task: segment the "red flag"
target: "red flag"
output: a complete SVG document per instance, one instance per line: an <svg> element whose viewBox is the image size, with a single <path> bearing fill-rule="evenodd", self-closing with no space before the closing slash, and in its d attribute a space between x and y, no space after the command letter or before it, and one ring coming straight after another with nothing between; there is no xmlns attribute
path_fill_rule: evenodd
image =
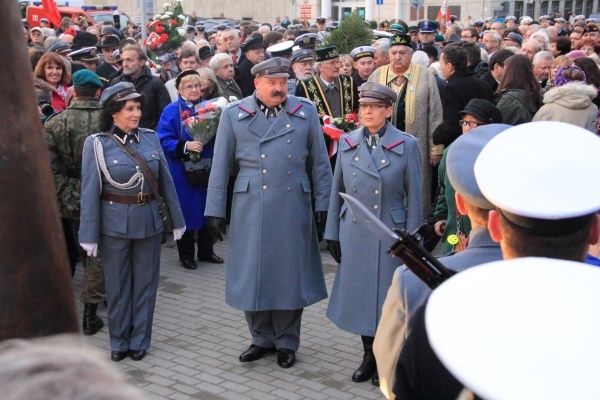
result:
<svg viewBox="0 0 600 400"><path fill-rule="evenodd" d="M60 27L61 16L59 12L56 4L54 0L42 0L42 8L44 9L46 16L49 20L53 24L57 27Z"/></svg>
<svg viewBox="0 0 600 400"><path fill-rule="evenodd" d="M442 4L436 18L436 21L440 24L440 28L445 30L445 28L449 25L450 21L450 10L448 6L447 5L447 1L443 0Z"/></svg>

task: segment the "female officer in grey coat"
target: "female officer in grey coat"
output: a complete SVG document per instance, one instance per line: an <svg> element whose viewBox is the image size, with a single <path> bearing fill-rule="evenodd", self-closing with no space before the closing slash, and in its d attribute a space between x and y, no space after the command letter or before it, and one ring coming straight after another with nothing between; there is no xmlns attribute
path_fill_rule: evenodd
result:
<svg viewBox="0 0 600 400"><path fill-rule="evenodd" d="M158 202L140 167L120 146L127 146L139 155L146 163L158 184L159 192L168 205L173 222L175 240L179 239L185 230L185 224L178 200L161 145L154 131L138 127L143 99L131 82L122 82L108 88L103 92L100 100L103 110L100 116L100 132L92 135L86 139L83 152L82 173L80 241L89 256L96 256L98 249L102 255L105 279L112 361L120 361L129 354L133 360L142 360L150 344L154 309L158 283L163 222L158 210Z"/></svg>
<svg viewBox="0 0 600 400"><path fill-rule="evenodd" d="M386 295L398 262L386 253L386 249L379 241L353 220L338 192L350 194L371 210L384 224L391 228L414 230L422 223L420 156L417 139L396 129L387 119L392 115L397 94L389 88L374 82L367 82L360 86L360 110L362 127L341 137L338 151L338 161L335 169L325 234L330 252L339 265L334 281L327 313L328 318L342 329L361 335L364 349L363 362L351 377L354 382L361 382L371 379L373 384L378 385L377 369L372 350L372 345Z"/></svg>

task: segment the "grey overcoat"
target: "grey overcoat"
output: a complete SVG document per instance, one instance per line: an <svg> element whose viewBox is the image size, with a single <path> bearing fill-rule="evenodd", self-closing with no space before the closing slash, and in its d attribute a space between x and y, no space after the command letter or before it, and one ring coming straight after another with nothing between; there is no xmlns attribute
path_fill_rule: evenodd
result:
<svg viewBox="0 0 600 400"><path fill-rule="evenodd" d="M352 195L370 210L386 225L391 228L414 230L423 222L419 146L417 139L396 129L388 121L386 131L377 148L369 154L362 127L343 136L340 142L331 195L325 239L341 241L342 261L337 270L327 312L327 316L340 328L360 335L374 336L381 314L382 307L398 261L385 253L387 249L360 224L356 223L338 193L342 192Z"/></svg>
<svg viewBox="0 0 600 400"><path fill-rule="evenodd" d="M260 111L254 94L227 107L222 114L216 138L213 166L209 182L205 215L226 218L227 183L234 163L239 165L239 173L235 182L229 232L226 280L226 304L245 311L282 310L294 310L302 308L326 298L327 294L311 204L311 186L307 171L311 171L315 202L315 211L326 211L328 207L332 176L324 140L315 106L308 100L288 96L284 108L278 116L270 120Z"/></svg>

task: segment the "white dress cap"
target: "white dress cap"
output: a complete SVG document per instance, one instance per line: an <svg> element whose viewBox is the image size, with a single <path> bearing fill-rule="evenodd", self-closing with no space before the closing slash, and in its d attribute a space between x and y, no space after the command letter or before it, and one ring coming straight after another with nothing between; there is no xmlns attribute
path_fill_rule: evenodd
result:
<svg viewBox="0 0 600 400"><path fill-rule="evenodd" d="M442 363L461 383L486 400L577 399L600 399L600 385L598 381L598 368L600 361L600 315L597 308L600 303L600 268L577 262L542 258L524 258L491 263L465 270L445 282L432 293L426 308L425 321L429 342Z"/></svg>
<svg viewBox="0 0 600 400"><path fill-rule="evenodd" d="M576 126L560 122L543 121L523 124L508 129L494 138L484 147L476 161L474 170L478 185L485 197L497 207L519 216L549 220L563 219L584 216L600 210L600 187L597 183L600 175L600 138L587 130Z"/></svg>

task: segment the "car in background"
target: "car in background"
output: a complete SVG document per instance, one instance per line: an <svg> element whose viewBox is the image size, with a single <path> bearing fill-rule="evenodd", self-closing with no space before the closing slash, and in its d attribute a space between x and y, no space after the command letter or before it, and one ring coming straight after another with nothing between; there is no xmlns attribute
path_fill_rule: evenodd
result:
<svg viewBox="0 0 600 400"><path fill-rule="evenodd" d="M117 6L84 6L80 7L70 6L57 6L58 10L62 18L69 17L76 23L83 18L87 19L89 24L96 26L105 21L109 21L114 23L114 15L118 16L120 26L120 30L126 27L130 19L127 15L120 11ZM41 5L36 2L34 4L26 7L26 15L27 23L32 27L39 26L41 18L48 18L45 11ZM50 27L54 27L52 23Z"/></svg>

